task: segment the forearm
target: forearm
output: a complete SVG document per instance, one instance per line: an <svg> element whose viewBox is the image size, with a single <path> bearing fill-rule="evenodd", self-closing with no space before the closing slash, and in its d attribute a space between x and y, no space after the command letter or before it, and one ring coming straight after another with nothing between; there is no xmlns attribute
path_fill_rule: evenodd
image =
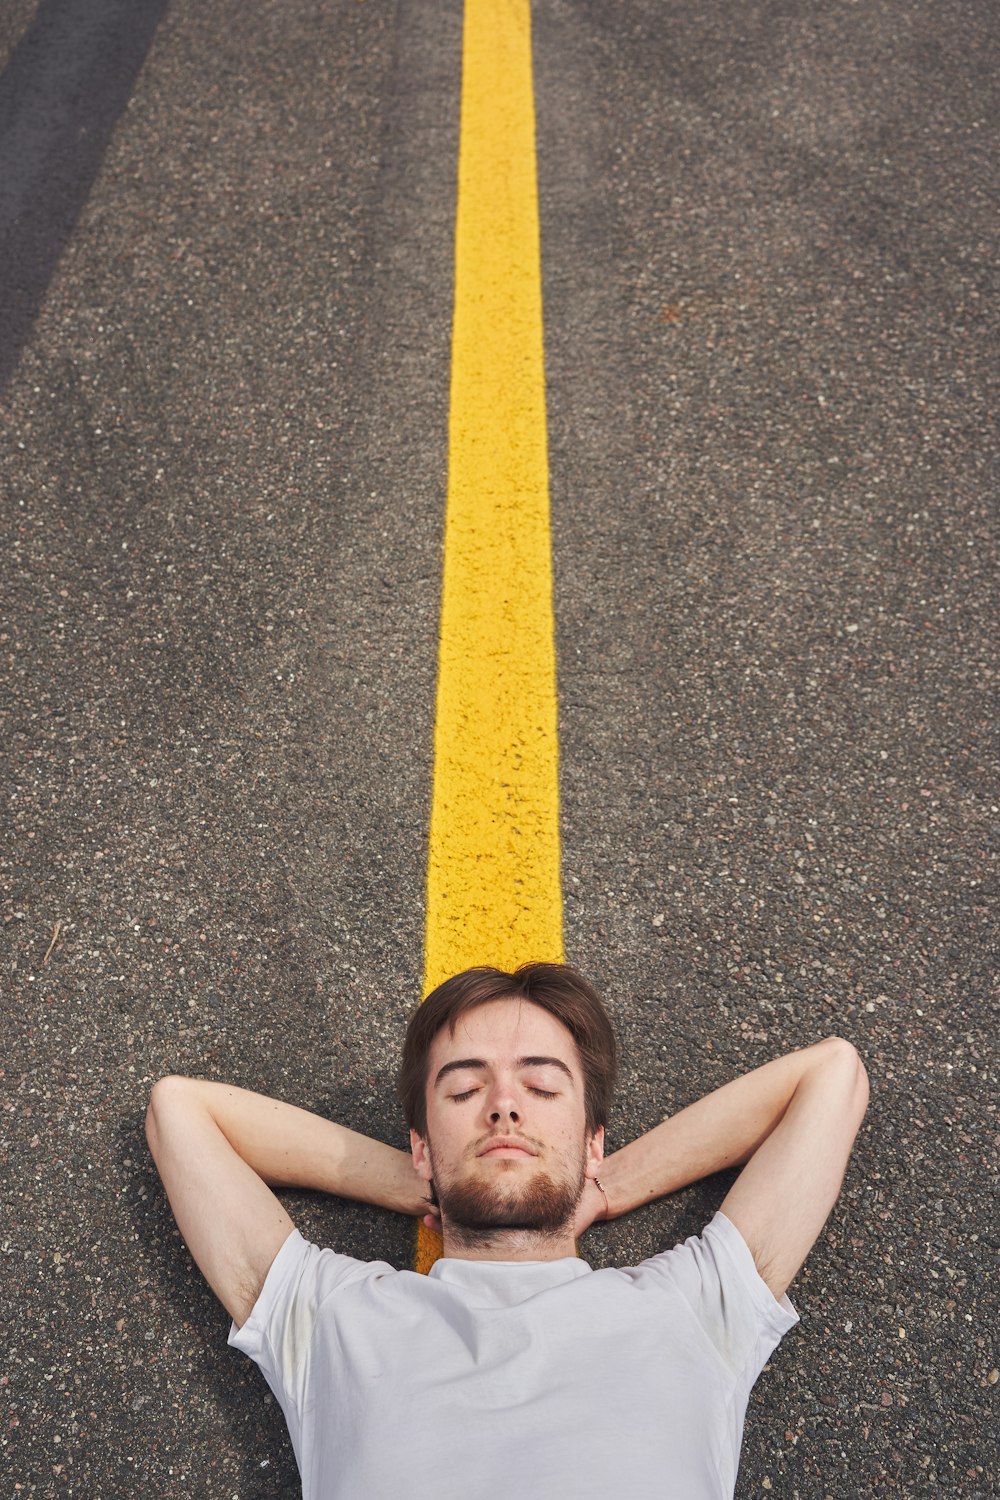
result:
<svg viewBox="0 0 1000 1500"><path fill-rule="evenodd" d="M238 1155L266 1184L314 1189L416 1215L426 1211L425 1196L408 1154L290 1104L229 1085L188 1078L170 1078L155 1087L150 1107L151 1146L157 1133L170 1128L171 1121L183 1118L187 1127L219 1132Z"/></svg>
<svg viewBox="0 0 1000 1500"><path fill-rule="evenodd" d="M813 1069L822 1065L829 1043L825 1041L777 1059L713 1091L607 1158L599 1175L609 1198L612 1216L622 1214L716 1172L746 1163L780 1122L798 1088Z"/></svg>

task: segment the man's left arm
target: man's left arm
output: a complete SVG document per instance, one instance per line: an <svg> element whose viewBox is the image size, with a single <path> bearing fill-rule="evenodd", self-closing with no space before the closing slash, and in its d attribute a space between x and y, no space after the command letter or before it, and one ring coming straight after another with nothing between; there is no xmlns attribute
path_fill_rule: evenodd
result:
<svg viewBox="0 0 1000 1500"><path fill-rule="evenodd" d="M753 1254L758 1272L777 1298L785 1292L810 1252L839 1196L851 1149L867 1108L869 1093L867 1074L854 1046L838 1038L830 1038L813 1065L804 1071L777 1123L751 1156L720 1207L739 1230Z"/></svg>
<svg viewBox="0 0 1000 1500"><path fill-rule="evenodd" d="M869 1082L856 1048L840 1037L831 1038L779 1058L736 1079L684 1109L610 1157L601 1165L600 1179L610 1199L611 1218L721 1170L742 1164L743 1170L720 1207L749 1245L760 1275L777 1298L784 1293L812 1247L839 1194L851 1148L867 1107ZM597 1191L588 1187L591 1202Z"/></svg>

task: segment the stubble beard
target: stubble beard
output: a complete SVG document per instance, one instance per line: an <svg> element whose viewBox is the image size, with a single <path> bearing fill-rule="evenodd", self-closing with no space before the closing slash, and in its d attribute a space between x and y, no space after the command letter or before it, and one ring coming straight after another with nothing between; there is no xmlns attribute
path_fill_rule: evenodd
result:
<svg viewBox="0 0 1000 1500"><path fill-rule="evenodd" d="M432 1193L437 1200L450 1237L460 1246L480 1245L492 1239L496 1234L533 1233L545 1236L555 1236L565 1231L572 1221L586 1183L586 1163L582 1155L577 1176L558 1181L547 1173L536 1173L524 1184L517 1182L512 1171L508 1180L463 1179L432 1184Z"/></svg>

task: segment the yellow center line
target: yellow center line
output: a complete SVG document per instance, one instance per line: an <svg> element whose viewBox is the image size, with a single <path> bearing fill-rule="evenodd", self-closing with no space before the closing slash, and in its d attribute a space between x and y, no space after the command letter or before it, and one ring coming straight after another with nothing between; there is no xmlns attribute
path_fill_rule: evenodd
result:
<svg viewBox="0 0 1000 1500"><path fill-rule="evenodd" d="M465 0L447 495L433 790L428 862L425 993L452 974L477 963L509 968L531 959L562 959L557 717L540 262L529 0ZM438 1253L439 1239L420 1229L416 1266L425 1271Z"/></svg>

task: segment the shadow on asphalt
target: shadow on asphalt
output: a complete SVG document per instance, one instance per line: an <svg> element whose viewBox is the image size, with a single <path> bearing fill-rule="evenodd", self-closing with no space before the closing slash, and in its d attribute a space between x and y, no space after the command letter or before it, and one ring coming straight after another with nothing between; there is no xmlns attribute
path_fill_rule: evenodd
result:
<svg viewBox="0 0 1000 1500"><path fill-rule="evenodd" d="M95 180L117 121L126 106L168 0L43 0L0 80L0 342L0 394L6 388L32 330L52 276Z"/></svg>

